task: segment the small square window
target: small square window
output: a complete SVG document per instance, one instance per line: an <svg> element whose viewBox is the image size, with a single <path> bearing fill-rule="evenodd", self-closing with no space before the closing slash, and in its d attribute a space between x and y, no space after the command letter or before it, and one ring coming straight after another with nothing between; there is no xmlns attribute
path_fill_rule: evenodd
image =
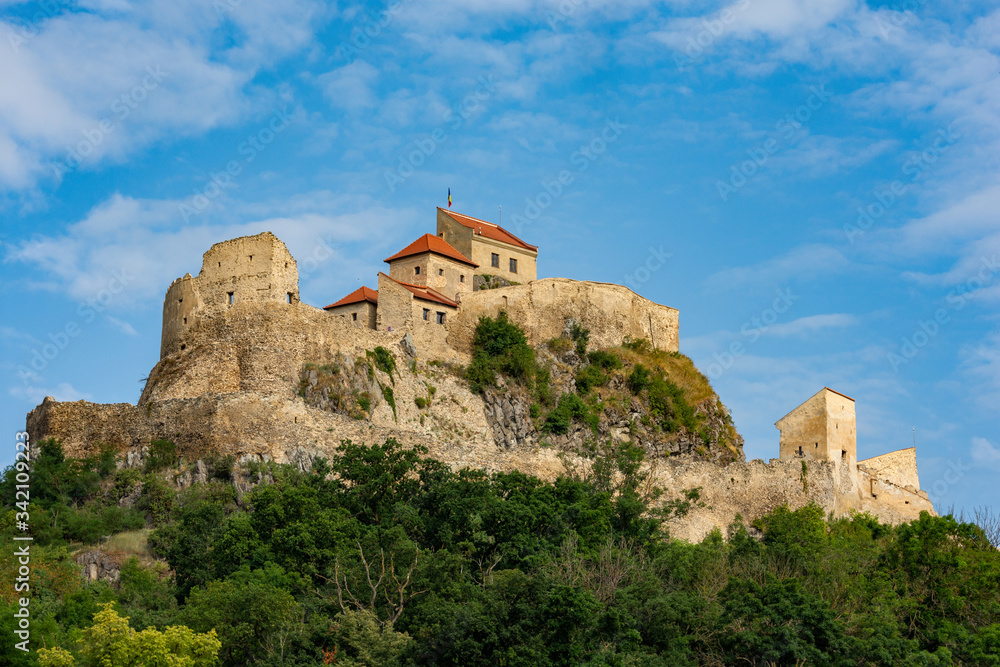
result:
<svg viewBox="0 0 1000 667"><path fill-rule="evenodd" d="M352 313L352 321L357 321L357 313Z"/></svg>
<svg viewBox="0 0 1000 667"><path fill-rule="evenodd" d="M491 257L491 266L499 269L500 263L500 258L498 254L492 252Z"/></svg>
<svg viewBox="0 0 1000 667"><path fill-rule="evenodd" d="M445 313L443 312L438 312L436 313L437 317L437 323L442 325L445 321Z"/></svg>
<svg viewBox="0 0 1000 667"><path fill-rule="evenodd" d="M415 275L419 275L420 273L421 268L420 266L416 266L415 269Z"/></svg>
<svg viewBox="0 0 1000 667"><path fill-rule="evenodd" d="M509 261L509 271L512 273L517 273L517 259L511 258Z"/></svg>
<svg viewBox="0 0 1000 667"><path fill-rule="evenodd" d="M423 320L429 320L429 313L430 313L429 309L424 308L423 311Z"/></svg>

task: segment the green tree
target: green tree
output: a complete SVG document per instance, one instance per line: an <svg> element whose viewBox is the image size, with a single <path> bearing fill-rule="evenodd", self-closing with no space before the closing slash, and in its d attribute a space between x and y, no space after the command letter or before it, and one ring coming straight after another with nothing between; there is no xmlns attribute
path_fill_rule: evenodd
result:
<svg viewBox="0 0 1000 667"><path fill-rule="evenodd" d="M78 652L79 663L69 651L61 648L41 649L37 652L40 667L72 667L78 664L82 667L208 667L217 664L220 645L214 630L201 635L184 626L169 626L162 632L151 628L138 632L130 627L128 617L121 617L114 611L112 603L107 603L94 617L94 625L84 631Z"/></svg>

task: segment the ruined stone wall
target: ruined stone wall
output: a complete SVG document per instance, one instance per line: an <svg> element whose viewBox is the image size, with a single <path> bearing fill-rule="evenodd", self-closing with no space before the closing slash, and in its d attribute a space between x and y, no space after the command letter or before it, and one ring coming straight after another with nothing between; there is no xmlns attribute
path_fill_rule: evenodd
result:
<svg viewBox="0 0 1000 667"><path fill-rule="evenodd" d="M525 330L531 344L539 344L562 335L566 320L574 318L591 331L590 344L594 349L621 345L625 337L649 339L656 348L671 351L678 351L678 310L651 302L622 286L603 283L574 281L560 278L547 278L527 284L479 291L464 295L460 310L449 332L448 343L458 352L468 354L471 350L475 326L480 316L494 317L502 310L506 310L511 319Z"/></svg>
<svg viewBox="0 0 1000 667"><path fill-rule="evenodd" d="M405 331L394 329L391 334L360 327L320 309L300 303L244 303L216 312L213 316L201 318L187 331L187 348L162 358L150 373L139 403L177 398L193 398L203 394L248 391L289 396L294 395L296 378L303 364L309 362L322 364L338 353L358 354L380 345L388 348L397 345Z"/></svg>
<svg viewBox="0 0 1000 667"><path fill-rule="evenodd" d="M173 283L167 291L164 301L161 343L161 358L181 351L191 344L188 333L203 319L238 304L271 302L295 305L299 303L298 279L296 263L283 243L269 231L255 236L242 237L215 244L204 254L202 268L196 278L187 274Z"/></svg>
<svg viewBox="0 0 1000 667"><path fill-rule="evenodd" d="M910 488L915 491L920 489L918 474L915 447L910 447L857 462L859 466L872 476L890 483L902 488Z"/></svg>

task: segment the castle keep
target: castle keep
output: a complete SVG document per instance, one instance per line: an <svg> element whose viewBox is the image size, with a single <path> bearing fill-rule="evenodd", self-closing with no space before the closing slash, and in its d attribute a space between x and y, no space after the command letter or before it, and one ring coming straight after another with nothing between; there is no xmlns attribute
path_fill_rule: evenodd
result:
<svg viewBox="0 0 1000 667"><path fill-rule="evenodd" d="M308 467L315 457L327 455L345 439L371 444L392 437L405 446L425 445L433 457L457 467L523 472L550 480L566 471L560 448L595 436L581 424L560 443L542 442L530 415L530 398L511 385L473 394L465 380L440 362L469 363L478 319L505 312L540 352L576 323L590 331L590 349L612 348L644 338L654 351L678 352L679 313L615 284L538 277L538 249L492 223L438 208L436 234L425 234L386 259L388 270L377 274L377 289L362 287L321 309L299 300L297 264L283 243L270 232L219 242L206 251L198 275L186 274L169 285L164 300L160 358L148 378L137 404L60 403L49 397L27 415L27 430L34 441L57 437L68 456L90 456L101 443L117 448L131 465L139 465L152 440L169 439L188 463L214 456L231 456L239 462L273 460ZM732 429L735 444L724 459L692 456L702 440L680 443L647 433L636 402L603 412L601 438L633 442L648 450L655 481L674 499L686 489L701 487L703 505L672 522L672 535L697 541L716 526L727 527L738 514L749 521L783 504L796 508L812 501L838 516L861 509L892 523L916 518L921 510L934 511L919 485L912 449L857 462L854 401L826 388L780 420L780 458L743 462L741 443L724 408L710 389L708 398L699 399L698 408L715 434ZM564 390L573 391L574 353L552 358L553 379L560 372ZM392 373L375 367L369 359L380 346L398 360Z"/></svg>

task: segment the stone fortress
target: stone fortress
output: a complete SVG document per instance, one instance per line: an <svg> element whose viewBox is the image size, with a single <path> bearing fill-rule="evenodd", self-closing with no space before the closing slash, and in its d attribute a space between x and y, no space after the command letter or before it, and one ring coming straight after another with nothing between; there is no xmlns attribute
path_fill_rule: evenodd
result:
<svg viewBox="0 0 1000 667"><path fill-rule="evenodd" d="M60 438L68 456L87 456L101 443L113 446L131 462L139 461L153 439L170 439L187 462L227 455L241 462L270 460L308 465L312 458L329 454L344 439L373 444L392 436L405 445L426 445L431 455L456 467L520 471L550 479L566 470L558 451L527 438L506 439L518 420L527 422L526 404L519 414L510 401L471 393L464 381L439 364L469 362L478 318L505 311L536 347L563 334L569 321L590 329L590 349L617 347L627 340L647 339L658 350L678 352L679 311L652 302L619 285L554 278L537 279L537 249L496 224L438 208L436 235L426 234L385 260L389 273L378 273L377 291L364 286L322 309L300 302L296 262L282 242L270 232L216 243L205 253L199 275L186 274L169 285L164 301L160 360L151 371L137 405L44 401L27 415L27 429L32 439ZM675 536L696 540L718 525L724 529L738 514L749 520L785 503L794 508L814 501L836 516L866 510L891 523L914 519L923 510L934 512L925 492L920 491L913 449L857 462L853 400L826 388L780 420L780 457L767 463L737 461L724 465L705 460L653 457L655 480L671 494L701 486L703 506L670 525ZM330 369L371 402L362 415L322 408L302 398L321 388L316 368ZM366 357L379 345L391 351L405 371L390 375L372 368ZM431 408L415 407L415 398L436 393ZM629 439L627 423L615 436Z"/></svg>

